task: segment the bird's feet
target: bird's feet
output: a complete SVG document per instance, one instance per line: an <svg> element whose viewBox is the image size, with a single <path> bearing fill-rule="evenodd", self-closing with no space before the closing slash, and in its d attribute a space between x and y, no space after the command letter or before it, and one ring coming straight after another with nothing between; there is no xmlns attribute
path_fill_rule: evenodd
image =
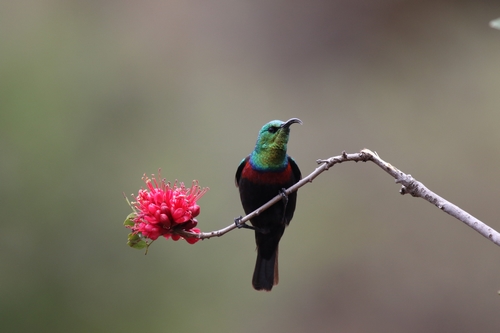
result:
<svg viewBox="0 0 500 333"><path fill-rule="evenodd" d="M235 224L238 229L248 227L248 225L247 225L243 222L241 222L242 218L242 216L240 216L236 218L235 217L234 222Z"/></svg>
<svg viewBox="0 0 500 333"><path fill-rule="evenodd" d="M240 229L242 228L247 229L256 230L255 227L248 225L244 222L242 222L242 216L240 216L234 219L234 220L236 227Z"/></svg>
<svg viewBox="0 0 500 333"><path fill-rule="evenodd" d="M282 201L284 204L285 208L286 208L288 201L288 193L287 195L286 190L287 189L283 188L279 191L279 193L282 199Z"/></svg>
<svg viewBox="0 0 500 333"><path fill-rule="evenodd" d="M283 211L282 224L287 224L286 217L286 212L288 201L288 195L285 188L282 188L279 192L279 193L281 196L283 204Z"/></svg>
<svg viewBox="0 0 500 333"><path fill-rule="evenodd" d="M266 234L270 231L268 229L264 229L253 226L248 225L244 222L241 222L242 218L242 216L238 216L240 217L234 219L235 224L237 228L241 229L241 228L253 230L260 233Z"/></svg>

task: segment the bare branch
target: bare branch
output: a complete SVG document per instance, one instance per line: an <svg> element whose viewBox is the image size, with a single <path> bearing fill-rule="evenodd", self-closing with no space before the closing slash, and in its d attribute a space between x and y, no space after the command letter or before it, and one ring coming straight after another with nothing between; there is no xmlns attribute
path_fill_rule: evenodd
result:
<svg viewBox="0 0 500 333"><path fill-rule="evenodd" d="M342 163L347 161L362 162L371 161L381 168L394 178L396 182L402 185L400 191L401 195L410 194L415 197L420 197L431 203L443 211L463 222L500 247L500 234L495 230L460 208L431 191L420 182L416 180L410 175L405 174L390 164L382 160L377 154L368 149L363 149L360 153L348 154L345 152L338 156L332 157L325 160L317 160L318 166L314 171L286 190L286 194L290 194L296 191L301 187L313 181L316 177L336 164ZM203 239L221 236L238 227L234 223L224 228L219 230L197 234L187 232L182 230L178 232L181 236L190 237L196 237ZM256 210L240 219L239 223L245 223L269 208L276 203L282 200L281 194L278 194L271 200Z"/></svg>

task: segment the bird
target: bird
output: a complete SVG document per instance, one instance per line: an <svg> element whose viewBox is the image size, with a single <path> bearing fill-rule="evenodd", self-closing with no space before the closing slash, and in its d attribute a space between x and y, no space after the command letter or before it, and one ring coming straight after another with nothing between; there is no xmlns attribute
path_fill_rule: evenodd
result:
<svg viewBox="0 0 500 333"><path fill-rule="evenodd" d="M269 291L279 282L278 263L278 246L285 229L293 217L296 206L297 192L286 195L284 190L298 182L301 178L301 172L293 158L287 155L287 145L290 133L290 126L295 123L302 124L301 120L297 118L292 118L286 121L274 120L264 125L259 132L255 147L251 154L242 160L237 169L235 177L236 186L238 187L241 201L244 211L248 214L259 208L277 195L281 193L283 199L250 220L251 226L244 224L238 226L255 230L255 238L257 249L257 257L252 280L253 289Z"/></svg>

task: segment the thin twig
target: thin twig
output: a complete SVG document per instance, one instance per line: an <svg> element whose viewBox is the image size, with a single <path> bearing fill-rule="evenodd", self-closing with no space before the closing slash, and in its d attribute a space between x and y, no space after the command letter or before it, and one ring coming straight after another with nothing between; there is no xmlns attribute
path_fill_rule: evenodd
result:
<svg viewBox="0 0 500 333"><path fill-rule="evenodd" d="M431 191L420 182L416 180L410 175L402 172L390 164L382 160L377 154L368 149L363 149L360 153L348 154L344 151L341 155L322 160L317 160L319 166L311 173L292 186L286 189L285 193L289 195L308 183L310 183L319 175L334 165L349 161L360 162L371 161L381 168L394 178L396 182L402 185L400 191L401 195L410 194L415 197L420 197L431 203L443 211L463 222L500 247L500 234L495 230L460 208ZM219 230L208 232L204 232L197 234L179 230L179 235L187 237L196 237L202 239L206 239L223 235L237 227L235 223ZM244 223L250 220L272 206L276 203L282 200L282 195L278 194L268 202L256 210L240 219L238 223Z"/></svg>

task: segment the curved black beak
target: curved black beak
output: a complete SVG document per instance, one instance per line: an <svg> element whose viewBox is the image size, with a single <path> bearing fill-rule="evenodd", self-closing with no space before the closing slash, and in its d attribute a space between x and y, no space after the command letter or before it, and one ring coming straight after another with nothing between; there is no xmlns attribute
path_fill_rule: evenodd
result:
<svg viewBox="0 0 500 333"><path fill-rule="evenodd" d="M298 124L302 124L302 121L300 119L296 118L292 118L288 120L281 125L281 128L289 128L291 124L298 123Z"/></svg>

